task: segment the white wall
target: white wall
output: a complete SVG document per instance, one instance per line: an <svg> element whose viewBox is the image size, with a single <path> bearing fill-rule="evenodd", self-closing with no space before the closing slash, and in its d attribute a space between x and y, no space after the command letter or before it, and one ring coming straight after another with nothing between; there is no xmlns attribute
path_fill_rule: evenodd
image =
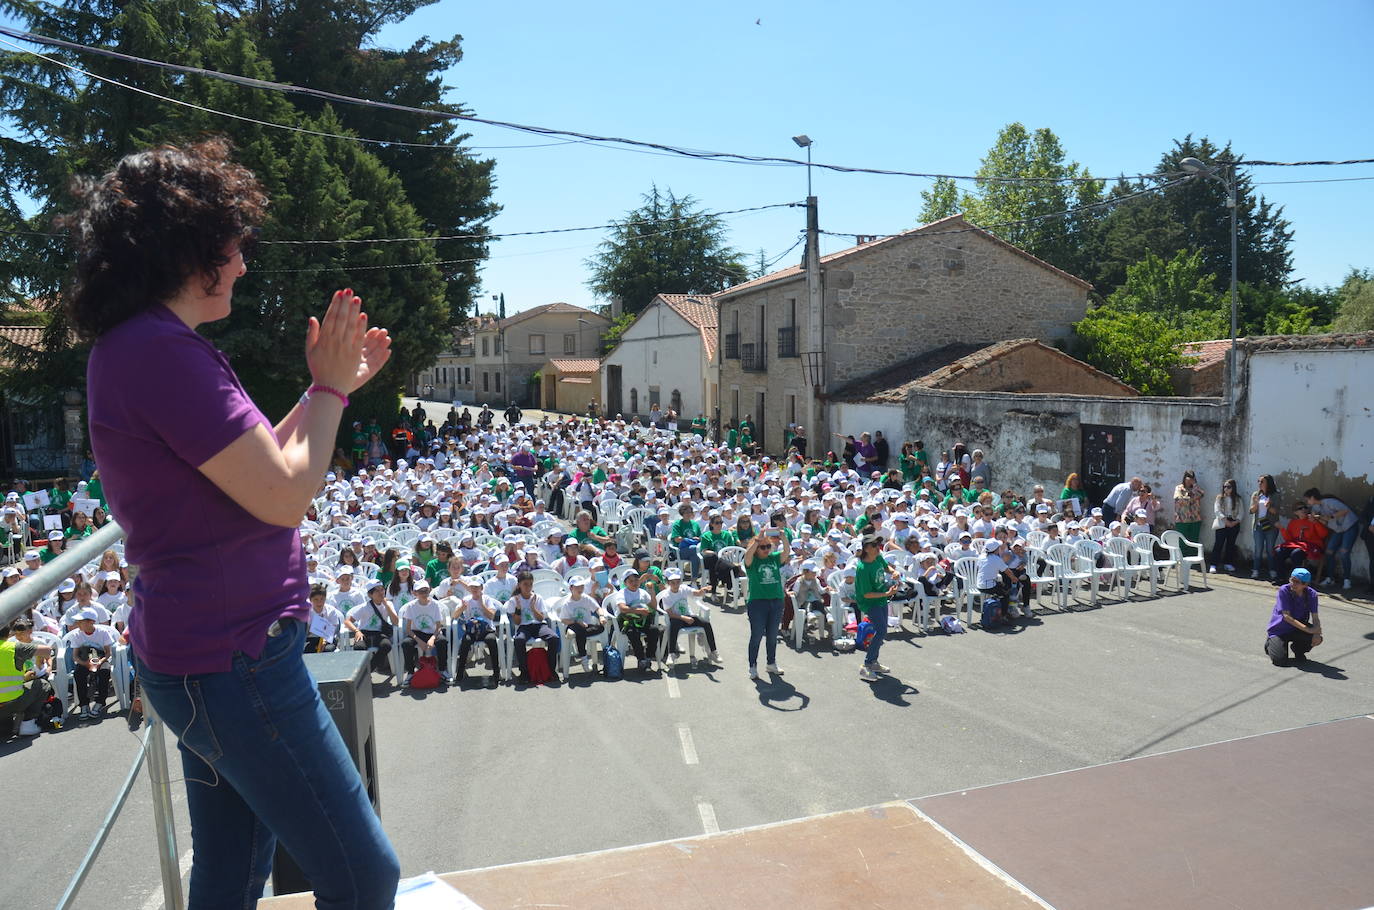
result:
<svg viewBox="0 0 1374 910"><path fill-rule="evenodd" d="M691 421L700 412L710 416L703 396L704 352L700 331L666 305L657 302L623 336L620 344L603 362L600 402L610 401L606 386L607 366L618 365L622 367L622 406L628 417L631 405L631 389L638 389L639 414L649 413L649 385L659 385L661 405L665 410L670 406L673 389L679 390L682 397L681 418Z"/></svg>
<svg viewBox="0 0 1374 910"><path fill-rule="evenodd" d="M1249 354L1248 422L1251 440L1244 476L1236 478L1241 489L1249 494L1262 472L1274 475L1287 514L1290 503L1312 486L1339 497L1358 512L1371 494L1371 467L1374 463L1374 412L1371 408L1370 388L1374 381L1374 351L1368 350L1259 351ZM1368 555L1363 543L1355 543L1353 572L1360 577L1368 574ZM1248 533L1242 533L1243 543L1248 548Z"/></svg>
<svg viewBox="0 0 1374 910"><path fill-rule="evenodd" d="M852 403L833 403L829 409L830 432L860 437L863 432L881 431L889 443L891 456L889 467L896 466L901 447L907 439L905 433L905 404ZM823 456L826 450L835 450L838 454L843 445L842 440L832 437L828 440L813 440L810 445L817 455Z"/></svg>

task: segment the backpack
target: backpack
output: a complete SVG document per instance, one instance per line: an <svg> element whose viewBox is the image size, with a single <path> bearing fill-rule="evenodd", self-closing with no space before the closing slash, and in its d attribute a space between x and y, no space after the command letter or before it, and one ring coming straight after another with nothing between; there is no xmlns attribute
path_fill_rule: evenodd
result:
<svg viewBox="0 0 1374 910"><path fill-rule="evenodd" d="M530 685L542 685L548 683L552 678L552 672L549 665L549 651L544 648L532 648L526 652L526 675L525 682Z"/></svg>
<svg viewBox="0 0 1374 910"><path fill-rule="evenodd" d="M858 625L856 646L858 649L866 651L875 633L875 629L873 623L866 619Z"/></svg>
<svg viewBox="0 0 1374 910"><path fill-rule="evenodd" d="M945 615L940 618L939 624L942 630L947 634L960 634L966 631L959 619L953 615Z"/></svg>
<svg viewBox="0 0 1374 910"><path fill-rule="evenodd" d="M1003 609L1003 600L997 597L984 596L981 606L981 624L985 628L995 623Z"/></svg>
<svg viewBox="0 0 1374 910"><path fill-rule="evenodd" d="M419 657L419 665L410 682L410 688L419 690L436 688L440 685L441 679L437 666L437 659L433 656Z"/></svg>
<svg viewBox="0 0 1374 910"><path fill-rule="evenodd" d="M609 645L604 649L603 660L605 676L609 680L617 680L622 678L623 672L623 654L613 645Z"/></svg>

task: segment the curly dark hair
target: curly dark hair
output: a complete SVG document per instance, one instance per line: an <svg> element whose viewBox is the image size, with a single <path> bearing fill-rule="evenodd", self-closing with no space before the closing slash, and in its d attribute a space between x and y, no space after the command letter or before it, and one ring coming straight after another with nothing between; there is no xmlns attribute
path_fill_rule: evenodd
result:
<svg viewBox="0 0 1374 910"><path fill-rule="evenodd" d="M90 340L149 307L170 300L195 273L203 277L207 295L218 284L218 270L228 262L224 251L236 240L242 246L251 241L264 215L269 200L251 170L230 161L231 145L225 138L213 138L183 147L168 145L125 156L111 172L99 178L77 178L71 189L77 209L57 219L57 225L70 231L78 257L66 303L67 316L78 335Z"/></svg>

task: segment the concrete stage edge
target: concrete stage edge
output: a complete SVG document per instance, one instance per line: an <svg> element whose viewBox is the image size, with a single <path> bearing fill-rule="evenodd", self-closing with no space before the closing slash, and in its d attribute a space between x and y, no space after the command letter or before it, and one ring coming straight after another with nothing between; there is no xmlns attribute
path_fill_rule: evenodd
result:
<svg viewBox="0 0 1374 910"><path fill-rule="evenodd" d="M1086 910L1146 908L1364 908L1374 903L1374 718L1363 716L1000 784L719 834L448 874L443 877L487 910L544 906L576 909L636 904L658 908L800 908L902 907ZM263 910L290 910L314 906L308 894L265 899Z"/></svg>

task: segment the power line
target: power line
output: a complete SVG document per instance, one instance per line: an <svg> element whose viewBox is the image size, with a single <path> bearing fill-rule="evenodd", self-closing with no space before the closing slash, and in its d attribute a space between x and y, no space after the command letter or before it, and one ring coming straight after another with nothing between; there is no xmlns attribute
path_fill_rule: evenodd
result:
<svg viewBox="0 0 1374 910"><path fill-rule="evenodd" d="M1365 164L1374 163L1374 158L1364 158L1362 159L1330 160L1320 160L1288 162L1257 160L1249 160L1238 162L1238 164L1252 166L1274 166L1289 167L1312 166L1340 166L1356 164Z"/></svg>
<svg viewBox="0 0 1374 910"><path fill-rule="evenodd" d="M1162 191L1194 179L1190 174L1156 186L1143 189L1127 195L1106 199L1102 201L1061 211L1048 213L1010 221L981 225L976 225L965 228L936 231L923 231L918 235L923 237L965 233L977 231L989 232L993 229L1026 225L1049 219L1069 217L1081 213L1111 207L1147 195ZM818 232L827 236L845 237L871 236L877 239L886 239L900 234L871 234L864 232L842 232L822 230Z"/></svg>
<svg viewBox="0 0 1374 910"><path fill-rule="evenodd" d="M1252 185L1258 186L1271 185L1304 184L1346 182L1353 182L1374 180L1374 175L1366 176L1338 178L1328 178L1293 180L1264 181L1256 182Z"/></svg>
<svg viewBox="0 0 1374 910"><path fill-rule="evenodd" d="M91 54L186 74L218 79L249 87L314 98L320 100L413 114L435 119L455 119L544 136L558 136L589 143L617 145L651 150L689 158L751 164L770 164L800 167L813 167L836 172L1012 184L1052 184L1100 182L1107 178L1085 177L994 177L930 173L841 165L774 156L763 156L695 149L623 137L615 137L485 118L463 113L419 108L357 97L135 56L0 26L0 33L26 42ZM1116 179L1154 179L1168 176L1159 172ZM46 56L34 54L79 72L86 71ZM234 115L225 115L263 125L285 127ZM116 80L86 74L111 84L124 85ZM130 86L123 86L159 98L153 93ZM190 103L163 98L195 108Z"/></svg>

